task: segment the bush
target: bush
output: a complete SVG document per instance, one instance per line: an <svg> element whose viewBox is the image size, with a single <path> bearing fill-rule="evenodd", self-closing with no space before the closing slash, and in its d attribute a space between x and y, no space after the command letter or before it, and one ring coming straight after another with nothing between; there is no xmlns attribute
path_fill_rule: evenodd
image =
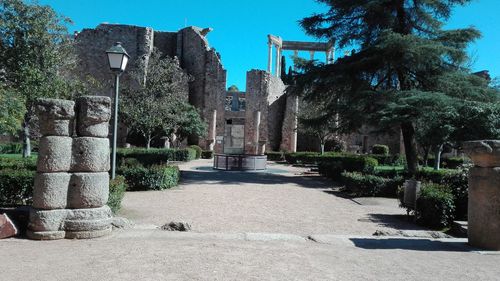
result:
<svg viewBox="0 0 500 281"><path fill-rule="evenodd" d="M292 164L316 164L320 156L320 153L316 152L295 152L293 153L286 153L284 156L287 163Z"/></svg>
<svg viewBox="0 0 500 281"><path fill-rule="evenodd" d="M404 176L407 172L406 170L402 169L398 169L397 167L393 167L388 169L384 167L382 170L380 166L374 170L373 175L374 175L386 178L392 178L390 179L397 177L404 177Z"/></svg>
<svg viewBox="0 0 500 281"><path fill-rule="evenodd" d="M124 177L122 176L118 176L114 178L116 179L110 180L109 187L109 198L107 204L115 214L119 211L121 207L121 203L127 189L127 185Z"/></svg>
<svg viewBox="0 0 500 281"><path fill-rule="evenodd" d="M281 161L285 160L285 154L282 152L281 152L270 151L265 153L267 157L267 160L272 161Z"/></svg>
<svg viewBox="0 0 500 281"><path fill-rule="evenodd" d="M0 144L0 154L18 154L22 153L22 143L16 143L12 142L14 143L4 143Z"/></svg>
<svg viewBox="0 0 500 281"><path fill-rule="evenodd" d="M372 148L372 154L381 155L389 155L389 147L387 145L375 144Z"/></svg>
<svg viewBox="0 0 500 281"><path fill-rule="evenodd" d="M423 225L434 228L439 228L448 226L453 219L454 209L455 211L454 198L450 190L445 186L432 183L423 184L421 191L420 196L417 200L416 211L416 217L418 222Z"/></svg>
<svg viewBox="0 0 500 281"><path fill-rule="evenodd" d="M330 178L338 178L343 171L352 172L359 172L368 174L372 174L378 164L376 159L366 156L360 155L339 154L335 155L326 155L321 157L318 165L319 173Z"/></svg>
<svg viewBox="0 0 500 281"><path fill-rule="evenodd" d="M158 165L154 165L150 167L143 167L139 166L135 167L119 169L118 173L124 176L129 190L133 191L156 190L161 190L170 188L177 185L180 177L180 173L177 166Z"/></svg>
<svg viewBox="0 0 500 281"><path fill-rule="evenodd" d="M157 165L162 164L166 164L170 161L188 161L196 159L196 150L190 148L184 149L157 149L153 148L149 149L141 148L128 148L126 149L122 148L117 150L117 161L120 166L124 158L135 158L140 163L145 166Z"/></svg>
<svg viewBox="0 0 500 281"><path fill-rule="evenodd" d="M204 159L212 159L214 154L214 152L210 150L204 150L203 152L202 150L201 158Z"/></svg>
<svg viewBox="0 0 500 281"><path fill-rule="evenodd" d="M203 152L202 148L196 145L192 145L190 146L189 147L189 148L195 150L196 154L195 155L195 159L199 159L201 158L202 150Z"/></svg>
<svg viewBox="0 0 500 281"><path fill-rule="evenodd" d="M419 170L416 175L416 179L420 181L427 182L432 182L438 184L443 184L446 177L455 175L461 172L458 170L451 170L445 169L437 170L426 168Z"/></svg>
<svg viewBox="0 0 500 281"><path fill-rule="evenodd" d="M352 195L361 197L366 196L375 196L380 193L380 191L386 183L387 179L380 177L372 175L367 175L356 172L343 172L341 175L341 180L345 187L345 191Z"/></svg>
<svg viewBox="0 0 500 281"><path fill-rule="evenodd" d="M453 195L454 197L455 212L454 215L455 220L467 220L468 208L468 176L469 168L462 168L458 172L454 174L446 175L443 180L443 184L447 186Z"/></svg>
<svg viewBox="0 0 500 281"><path fill-rule="evenodd" d="M368 175L357 172L345 172L341 174L342 183L345 185L345 190L352 195L360 197L365 196L374 196L393 197L393 198L397 197L398 192L398 188L403 185L404 181L404 177L397 177L393 179L389 179L373 175Z"/></svg>
<svg viewBox="0 0 500 281"><path fill-rule="evenodd" d="M32 200L35 171L23 170L15 169L2 169L0 172L0 205L5 206L20 205L24 205L31 204Z"/></svg>
<svg viewBox="0 0 500 281"><path fill-rule="evenodd" d="M36 165L37 159L36 157L24 158L6 158L0 157L0 170L12 169L13 170L25 170L36 171Z"/></svg>

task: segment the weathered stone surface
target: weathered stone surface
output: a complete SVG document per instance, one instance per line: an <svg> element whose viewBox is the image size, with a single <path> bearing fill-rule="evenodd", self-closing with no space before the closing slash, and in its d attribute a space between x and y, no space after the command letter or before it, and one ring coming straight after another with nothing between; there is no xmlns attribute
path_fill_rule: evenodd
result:
<svg viewBox="0 0 500 281"><path fill-rule="evenodd" d="M73 139L71 167L70 172L107 172L110 168L110 156L109 139L105 138L83 137L78 137Z"/></svg>
<svg viewBox="0 0 500 281"><path fill-rule="evenodd" d="M469 243L474 246L491 250L500 250L500 167L492 168L474 167L470 169L469 176L468 231Z"/></svg>
<svg viewBox="0 0 500 281"><path fill-rule="evenodd" d="M104 206L108 202L109 188L109 174L105 171L100 173L76 173L72 174L68 194L68 208L91 208Z"/></svg>
<svg viewBox="0 0 500 281"><path fill-rule="evenodd" d="M111 225L107 228L102 230L84 231L67 231L65 237L65 238L70 239L89 239L96 238L104 236L111 234L112 230L112 229Z"/></svg>
<svg viewBox="0 0 500 281"><path fill-rule="evenodd" d="M109 228L111 225L111 218L105 218L107 219L95 220L66 220L64 229L67 231L88 231L103 230Z"/></svg>
<svg viewBox="0 0 500 281"><path fill-rule="evenodd" d="M76 106L77 104L77 132L78 136L96 137L100 137L104 138L108 136L109 128L109 121L111 117L111 100L109 97L99 96L85 96L77 99Z"/></svg>
<svg viewBox="0 0 500 281"><path fill-rule="evenodd" d="M16 227L10 218L5 214L0 214L0 239L11 237L12 237L18 234L18 231Z"/></svg>
<svg viewBox="0 0 500 281"><path fill-rule="evenodd" d="M40 121L40 133L45 136L68 136L72 135L73 121L75 115L74 108L74 101L55 99L38 99L35 108Z"/></svg>
<svg viewBox="0 0 500 281"><path fill-rule="evenodd" d="M132 227L133 226L133 222L125 218L121 217L113 217L112 220L111 225L112 223L113 228L122 229L127 229Z"/></svg>
<svg viewBox="0 0 500 281"><path fill-rule="evenodd" d="M52 231L63 231L63 226L64 221L69 213L67 209L44 210L32 209L30 212L30 217L28 226L28 230L35 232Z"/></svg>
<svg viewBox="0 0 500 281"><path fill-rule="evenodd" d="M465 142L463 145L465 151L473 161L476 166L483 167L500 167L500 140L483 140L479 141L475 141Z"/></svg>
<svg viewBox="0 0 500 281"><path fill-rule="evenodd" d="M40 139L39 146L39 150L37 166L37 171L50 173L55 172L65 172L70 169L71 161L72 137L56 136L45 136Z"/></svg>
<svg viewBox="0 0 500 281"><path fill-rule="evenodd" d="M105 206L97 208L79 209L67 209L68 214L67 219L70 220L100 220L110 218L112 217L112 212L110 208L106 205Z"/></svg>
<svg viewBox="0 0 500 281"><path fill-rule="evenodd" d="M38 173L35 177L34 187L33 194L33 207L39 209L61 209L66 207L67 203L68 191L68 187L70 180L71 175L68 173Z"/></svg>
<svg viewBox="0 0 500 281"><path fill-rule="evenodd" d="M65 231L34 231L28 230L26 233L28 238L30 239L37 240L56 240L65 238Z"/></svg>

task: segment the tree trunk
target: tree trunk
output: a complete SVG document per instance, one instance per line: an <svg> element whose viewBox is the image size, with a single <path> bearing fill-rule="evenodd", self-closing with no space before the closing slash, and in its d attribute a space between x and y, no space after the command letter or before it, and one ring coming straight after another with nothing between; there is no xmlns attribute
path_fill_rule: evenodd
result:
<svg viewBox="0 0 500 281"><path fill-rule="evenodd" d="M423 149L424 153L423 158L424 156L423 161L423 165L426 166L428 165L428 161L430 150L430 146L425 146Z"/></svg>
<svg viewBox="0 0 500 281"><path fill-rule="evenodd" d="M151 138L152 140L151 136L146 136L146 149L149 150L150 148Z"/></svg>
<svg viewBox="0 0 500 281"><path fill-rule="evenodd" d="M324 153L325 148L325 144L322 142L320 145L320 150L322 156Z"/></svg>
<svg viewBox="0 0 500 281"><path fill-rule="evenodd" d="M443 144L436 146L435 155L434 171L435 170L439 170L440 168L440 162L441 156L443 149Z"/></svg>
<svg viewBox="0 0 500 281"><path fill-rule="evenodd" d="M29 120L26 116L25 118L25 120L23 123L22 133L23 143L22 156L23 158L30 157L31 155L31 150L30 137L29 128L28 123L29 125Z"/></svg>
<svg viewBox="0 0 500 281"><path fill-rule="evenodd" d="M411 122L405 122L401 124L402 132L406 158L407 166L410 177L414 177L416 175L418 167L417 148L415 137L415 130Z"/></svg>

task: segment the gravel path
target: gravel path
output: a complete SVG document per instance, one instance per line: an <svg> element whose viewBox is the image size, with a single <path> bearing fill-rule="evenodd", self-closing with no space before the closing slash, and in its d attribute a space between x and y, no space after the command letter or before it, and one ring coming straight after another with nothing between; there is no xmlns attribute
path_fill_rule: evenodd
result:
<svg viewBox="0 0 500 281"><path fill-rule="evenodd" d="M307 169L273 164L269 165L269 173L229 172L216 172L210 169L211 160L200 160L181 165L183 181L177 189L154 192L128 192L125 197L121 214L140 224L162 225L171 221L183 221L190 224L195 232L222 232L227 233L250 232L284 233L304 235L323 234L370 235L379 229L421 229L413 224L406 221L405 210L398 207L398 202L394 199L367 199L362 201L363 205L340 196L332 190L333 184L317 176L301 176Z"/></svg>
<svg viewBox="0 0 500 281"><path fill-rule="evenodd" d="M500 275L500 252L482 252L467 246L465 239L438 239L370 236L376 230L420 230L400 217L405 213L393 199L360 198L353 200L343 198L331 191L332 184L317 177L298 177L305 169L272 165L269 173L231 173L214 172L206 168L211 162L201 160L182 165L184 181L178 189L156 192L130 192L126 194L122 215L134 220L137 226L132 229L114 231L111 236L90 240L33 241L22 239L0 239L0 281L69 280L102 281L119 280L338 280L497 280ZM171 232L158 230L154 226L176 220L186 221L193 226L193 232Z"/></svg>

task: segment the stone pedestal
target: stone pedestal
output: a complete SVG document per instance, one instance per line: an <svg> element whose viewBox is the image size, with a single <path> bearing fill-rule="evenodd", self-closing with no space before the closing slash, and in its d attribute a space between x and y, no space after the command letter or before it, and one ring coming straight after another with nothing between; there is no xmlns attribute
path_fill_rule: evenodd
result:
<svg viewBox="0 0 500 281"><path fill-rule="evenodd" d="M99 237L111 232L111 222L112 214L110 208L106 205L109 193L109 173L110 165L108 131L108 125L111 113L111 101L108 97L89 96L78 98L76 105L77 118L76 127L77 136L73 136L73 130L75 115L74 102L61 100L47 99L39 100L36 108L39 116L42 135L34 189L33 205L30 215L27 234L29 238L39 240L49 240L67 238L72 239L76 238L80 239Z"/></svg>
<svg viewBox="0 0 500 281"><path fill-rule="evenodd" d="M469 177L468 222L468 236L469 244L473 246L489 250L500 250L500 140L485 140L481 141L466 142L464 145L465 152L471 157L475 165L470 171Z"/></svg>

